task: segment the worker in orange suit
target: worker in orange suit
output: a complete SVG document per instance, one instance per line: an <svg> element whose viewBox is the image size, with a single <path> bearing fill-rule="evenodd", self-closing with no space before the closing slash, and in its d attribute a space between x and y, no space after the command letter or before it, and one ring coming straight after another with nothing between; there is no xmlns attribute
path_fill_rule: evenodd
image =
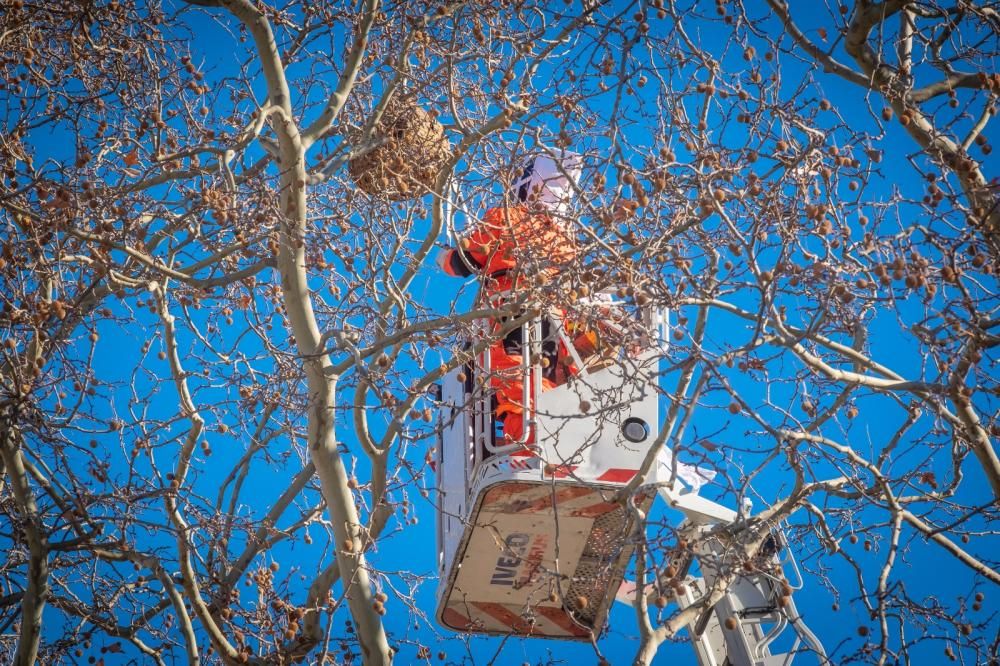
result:
<svg viewBox="0 0 1000 666"><path fill-rule="evenodd" d="M539 155L528 160L510 195L516 205L488 209L483 218L462 240L457 248L452 248L439 256L439 264L448 275L464 277L477 273L483 278L480 299L497 306L504 295L525 288L528 282L538 284L550 280L576 258L578 250L573 234L564 221L573 193L571 180L578 179L580 171L579 155L565 154L558 163L549 156ZM496 417L504 422L504 437L511 443L532 443L533 434L524 435L524 404L520 328L490 347L491 385L494 389L497 402ZM557 372L566 353L556 343L543 343L543 358L548 360L548 369L542 380L542 390L553 388L561 377ZM543 329L543 339L549 338L549 332ZM494 322L495 330L503 322Z"/></svg>
<svg viewBox="0 0 1000 666"><path fill-rule="evenodd" d="M440 263L445 272L453 276L466 277L476 272L484 277L484 296L513 290L520 281L536 272L530 264L539 265L543 276L551 278L567 263L571 262L577 254L575 241L562 222L533 206L519 204L514 206L488 209L482 220L460 243L460 247L447 250L440 258Z"/></svg>

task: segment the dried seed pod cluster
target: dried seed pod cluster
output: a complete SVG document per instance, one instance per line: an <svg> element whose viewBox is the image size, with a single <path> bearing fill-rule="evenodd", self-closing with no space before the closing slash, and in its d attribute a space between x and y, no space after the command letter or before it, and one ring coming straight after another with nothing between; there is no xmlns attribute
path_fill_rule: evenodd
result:
<svg viewBox="0 0 1000 666"><path fill-rule="evenodd" d="M350 161L349 166L350 176L361 190L373 196L383 196L392 201L397 201L420 197L433 187L434 182L450 153L450 146L443 127L431 113L411 102L400 102L389 106L376 128L373 139L381 142L377 147Z"/></svg>

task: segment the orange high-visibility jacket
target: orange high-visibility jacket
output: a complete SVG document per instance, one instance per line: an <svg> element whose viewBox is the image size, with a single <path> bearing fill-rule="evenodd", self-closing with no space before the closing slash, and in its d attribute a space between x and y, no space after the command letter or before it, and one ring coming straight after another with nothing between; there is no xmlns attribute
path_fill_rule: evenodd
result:
<svg viewBox="0 0 1000 666"><path fill-rule="evenodd" d="M488 209L483 218L462 241L459 248L448 250L441 262L446 273L463 278L477 272L490 279L483 285L488 294L512 288L520 278L531 274L552 276L577 255L577 248L573 235L544 212L530 210L525 205Z"/></svg>
<svg viewBox="0 0 1000 666"><path fill-rule="evenodd" d="M576 257L577 247L572 235L546 213L519 206L487 209L480 225L476 225L461 242L459 248L448 250L439 263L447 274L465 278L476 271L484 278L482 295L489 295L514 289L521 278L533 275L551 278ZM503 340L491 346L491 383L498 402L497 417L503 419L505 433L515 442L523 431L523 379L520 372L521 355L507 353ZM548 390L556 385L548 379L542 379L542 390Z"/></svg>

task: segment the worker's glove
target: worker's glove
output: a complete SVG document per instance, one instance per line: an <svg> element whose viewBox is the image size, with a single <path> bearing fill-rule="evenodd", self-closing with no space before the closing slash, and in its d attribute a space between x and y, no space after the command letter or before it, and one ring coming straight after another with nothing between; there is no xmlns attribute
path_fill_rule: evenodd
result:
<svg viewBox="0 0 1000 666"><path fill-rule="evenodd" d="M468 266L461 252L455 249L449 249L437 255L436 262L443 272L450 276L457 277L468 277L474 273L473 269Z"/></svg>
<svg viewBox="0 0 1000 666"><path fill-rule="evenodd" d="M452 272L449 265L452 252L451 250L444 250L446 251L439 252L436 258L436 264L444 272L451 274Z"/></svg>

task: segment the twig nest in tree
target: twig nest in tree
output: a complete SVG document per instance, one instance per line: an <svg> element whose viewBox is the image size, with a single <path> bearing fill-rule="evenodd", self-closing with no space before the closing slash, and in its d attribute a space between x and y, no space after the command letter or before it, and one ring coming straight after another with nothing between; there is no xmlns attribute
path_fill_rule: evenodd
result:
<svg viewBox="0 0 1000 666"><path fill-rule="evenodd" d="M370 195L383 196L393 201L421 197L433 184L450 153L450 146L443 127L434 116L411 101L389 104L374 132L373 139L382 142L377 147L349 162L349 173L359 188Z"/></svg>

